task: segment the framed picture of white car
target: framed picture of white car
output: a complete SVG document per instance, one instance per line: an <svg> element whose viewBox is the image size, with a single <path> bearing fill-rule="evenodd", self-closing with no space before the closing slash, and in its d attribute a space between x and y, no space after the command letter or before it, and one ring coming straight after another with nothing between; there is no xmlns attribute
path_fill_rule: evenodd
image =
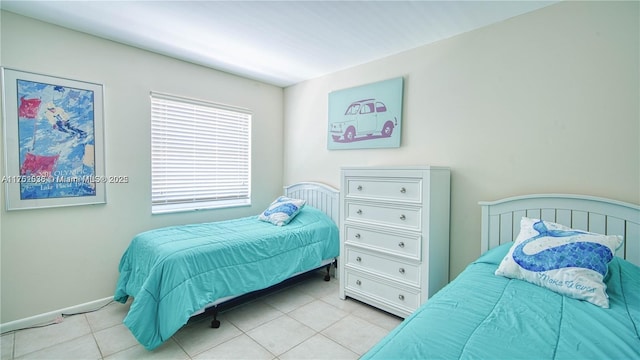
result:
<svg viewBox="0 0 640 360"><path fill-rule="evenodd" d="M391 148L400 147L402 115L403 89L403 78L399 77L356 87L329 92L328 127L327 148L331 150L373 148Z"/></svg>

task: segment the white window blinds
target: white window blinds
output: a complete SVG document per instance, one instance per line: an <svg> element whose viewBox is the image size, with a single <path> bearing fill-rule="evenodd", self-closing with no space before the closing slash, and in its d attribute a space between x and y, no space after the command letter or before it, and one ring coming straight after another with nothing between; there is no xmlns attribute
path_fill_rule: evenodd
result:
<svg viewBox="0 0 640 360"><path fill-rule="evenodd" d="M151 97L152 213L158 213L220 207L237 206L250 204L251 151L250 147L252 115L248 110L152 92Z"/></svg>

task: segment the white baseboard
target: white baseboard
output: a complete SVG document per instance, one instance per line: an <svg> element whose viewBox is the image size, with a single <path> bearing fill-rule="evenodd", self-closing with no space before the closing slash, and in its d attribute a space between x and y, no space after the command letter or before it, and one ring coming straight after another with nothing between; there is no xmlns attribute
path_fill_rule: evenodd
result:
<svg viewBox="0 0 640 360"><path fill-rule="evenodd" d="M8 332L45 324L54 322L61 319L63 314L69 314L85 312L97 309L107 304L113 300L113 296L105 298L66 308L45 313L22 319L0 324L0 333Z"/></svg>

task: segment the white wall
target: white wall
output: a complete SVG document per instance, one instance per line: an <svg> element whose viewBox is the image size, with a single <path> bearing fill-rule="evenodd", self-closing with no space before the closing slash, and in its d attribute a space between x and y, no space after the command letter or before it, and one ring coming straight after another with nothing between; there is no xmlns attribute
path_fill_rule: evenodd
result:
<svg viewBox="0 0 640 360"><path fill-rule="evenodd" d="M131 239L137 232L166 225L210 221L257 214L282 192L283 156L283 92L281 88L245 79L101 39L6 12L1 12L1 66L73 79L104 84L105 94L105 129L106 175L127 175L129 184L107 184L107 205L84 206L7 212L4 208L4 190L0 191L2 200L0 249L1 257L0 324L112 296L117 278L120 257ZM253 206L233 209L150 216L150 113L149 94L152 90L196 98L253 109L253 161L252 174ZM1 167L4 176L4 162Z"/></svg>
<svg viewBox="0 0 640 360"><path fill-rule="evenodd" d="M423 164L448 166L452 168L450 278L454 277L480 253L480 209L477 202L528 193L582 193L640 204L639 2L563 2L513 19L397 55L298 84L285 89L285 183L311 179L338 186L340 166L349 165L406 165ZM328 92L399 76L405 78L402 145L396 149L326 151Z"/></svg>

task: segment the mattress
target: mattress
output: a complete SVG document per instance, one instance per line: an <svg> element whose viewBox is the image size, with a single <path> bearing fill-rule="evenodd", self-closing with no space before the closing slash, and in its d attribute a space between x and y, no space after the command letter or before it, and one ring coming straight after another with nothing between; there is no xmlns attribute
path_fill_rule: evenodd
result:
<svg viewBox="0 0 640 360"><path fill-rule="evenodd" d="M323 260L337 257L339 253L339 240L338 229L334 222L321 211L311 206L306 206L287 226L276 226L259 220L254 216L225 221L169 227L143 232L133 239L123 255L119 267L120 273L114 297L116 301L125 303L130 295L134 298L124 323L140 343L149 350L156 348L169 338L187 322L191 315L220 298L244 294L274 285L298 273L317 268Z"/></svg>
<svg viewBox="0 0 640 360"><path fill-rule="evenodd" d="M610 309L604 309L584 301L568 298L541 287L519 280L514 280L494 275L496 268L510 247L509 243L489 251L467 267L457 278L430 299L364 355L362 359L605 359L640 359L640 268L618 257L610 263L606 281L610 304Z"/></svg>

